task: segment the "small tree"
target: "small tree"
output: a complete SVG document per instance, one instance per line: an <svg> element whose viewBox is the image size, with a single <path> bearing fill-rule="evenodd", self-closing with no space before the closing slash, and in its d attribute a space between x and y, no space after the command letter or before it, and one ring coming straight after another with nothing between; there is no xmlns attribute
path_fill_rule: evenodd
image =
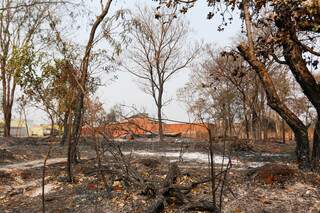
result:
<svg viewBox="0 0 320 213"><path fill-rule="evenodd" d="M258 86L255 82L255 73L247 66L245 66L244 62L241 58L237 57L233 57L228 55L220 54L220 52L215 52L210 48L205 49L207 53L207 57L202 63L202 68L206 70L209 75L207 81L205 83L207 87L217 87L217 85L225 85L225 90L234 95L238 97L234 99L236 105L240 103L240 108L241 116L238 111L239 117L243 117L245 127L246 139L249 140L250 138L250 122L253 126L253 120L255 112L258 109L255 105L257 101L258 97ZM223 105L225 105L224 101L228 96L221 94L220 102L222 106ZM218 88L221 90L221 87ZM225 108L224 106L221 108Z"/></svg>
<svg viewBox="0 0 320 213"><path fill-rule="evenodd" d="M4 0L1 2L0 23L0 51L1 49L0 57L2 89L3 90L2 97L2 108L4 116L5 125L4 130L4 136L10 136L10 128L12 113L12 109L14 104L17 87L20 85L22 73L27 70L36 68L34 62L36 51L39 45L35 45L35 42L41 33L41 30L45 22L52 5L56 5L49 1L41 2L34 0ZM54 3L61 3L59 0Z"/></svg>

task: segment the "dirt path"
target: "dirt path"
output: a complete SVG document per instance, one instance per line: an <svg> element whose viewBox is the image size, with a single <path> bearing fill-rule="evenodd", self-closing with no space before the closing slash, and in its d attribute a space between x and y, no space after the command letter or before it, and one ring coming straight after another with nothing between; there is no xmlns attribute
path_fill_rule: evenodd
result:
<svg viewBox="0 0 320 213"><path fill-rule="evenodd" d="M8 185L4 185L0 186L0 200L5 197L9 194L11 197L15 195L23 194L26 196L31 197L35 197L41 194L42 190L41 183L42 179L38 179L26 181L22 180L20 176L16 176L15 179L15 184L12 186ZM0 172L4 172L9 173L24 170L39 168L43 167L44 160L42 159L38 159L40 160L35 160L24 162L9 164L0 166ZM67 162L67 158L52 158L47 161L46 165L48 166ZM57 188L57 186L52 183L45 186L45 194L49 193Z"/></svg>
<svg viewBox="0 0 320 213"><path fill-rule="evenodd" d="M44 160L42 159L38 160L29 161L21 163L17 163L5 165L0 166L0 171L4 172L8 172L16 170L27 170L27 169L43 167ZM67 158L52 158L54 159L50 159L47 161L47 165L54 165L52 164L62 163L67 161Z"/></svg>
<svg viewBox="0 0 320 213"><path fill-rule="evenodd" d="M127 155L132 154L137 156L154 157L167 157L172 159L177 160L181 157L185 161L193 161L197 162L208 163L208 156L206 153L196 152L187 152L182 154L182 156L180 152L154 152L147 150L134 150L131 152L122 152ZM16 163L4 165L0 165L0 172L9 172L19 170L25 170L35 168L43 167L43 158L38 160L34 160L20 163ZM261 166L265 164L267 160L257 162L252 159L245 163L238 159L232 159L232 164L234 165L243 166L243 164L248 167L256 167ZM67 158L52 158L47 161L47 165L50 165L67 162ZM228 160L227 158L224 158L220 155L215 155L214 158L215 163L220 164L222 163L227 164ZM277 154L261 153L259 157L287 157L287 154ZM88 156L82 159L89 159Z"/></svg>

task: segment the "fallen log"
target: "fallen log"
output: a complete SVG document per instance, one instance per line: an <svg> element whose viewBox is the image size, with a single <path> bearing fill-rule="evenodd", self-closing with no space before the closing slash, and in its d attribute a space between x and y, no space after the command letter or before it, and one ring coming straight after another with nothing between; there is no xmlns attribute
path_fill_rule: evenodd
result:
<svg viewBox="0 0 320 213"><path fill-rule="evenodd" d="M158 213L163 211L164 207L165 195L169 193L170 187L172 185L175 183L178 176L180 172L179 173L179 169L176 163L172 163L174 164L170 164L170 167L165 179L163 182L161 187L157 191L155 200L147 207L145 212L148 213Z"/></svg>

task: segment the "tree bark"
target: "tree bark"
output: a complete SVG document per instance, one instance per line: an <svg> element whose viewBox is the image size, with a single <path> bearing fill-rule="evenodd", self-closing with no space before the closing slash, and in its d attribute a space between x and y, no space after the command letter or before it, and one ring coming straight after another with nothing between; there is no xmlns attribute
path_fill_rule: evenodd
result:
<svg viewBox="0 0 320 213"><path fill-rule="evenodd" d="M67 168L68 180L69 182L73 182L72 164L72 142L71 133L72 135L71 131L72 125L71 116L69 115L67 123L68 128L67 135L68 147L68 151Z"/></svg>
<svg viewBox="0 0 320 213"><path fill-rule="evenodd" d="M257 128L258 124L258 118L255 106L252 107L251 118L251 123L252 137L252 141L254 144L257 140L257 132L258 126Z"/></svg>
<svg viewBox="0 0 320 213"><path fill-rule="evenodd" d="M16 80L10 76L7 76L4 72L2 75L3 79L3 98L2 102L4 117L5 123L4 136L6 137L10 137L11 135L10 131L11 129L12 111L15 94L16 88Z"/></svg>
<svg viewBox="0 0 320 213"><path fill-rule="evenodd" d="M320 171L320 117L318 117L316 123L314 131L313 142L312 159L313 169L317 171Z"/></svg>
<svg viewBox="0 0 320 213"><path fill-rule="evenodd" d="M30 136L28 122L27 120L26 111L24 107L23 107L22 111L23 109L23 113L25 124L25 126L28 138Z"/></svg>
<svg viewBox="0 0 320 213"><path fill-rule="evenodd" d="M212 199L213 206L216 206L216 172L214 162L213 144L213 136L211 131L210 124L208 124L207 131L208 129L208 133L209 139L208 137L209 142L210 166L211 183ZM224 139L225 141L225 138Z"/></svg>
<svg viewBox="0 0 320 213"><path fill-rule="evenodd" d="M247 99L246 92L243 90L239 91L241 92L242 97L241 101L242 99L242 105L244 118L245 126L245 130L247 142L249 142L250 138L249 122L248 117L247 103Z"/></svg>
<svg viewBox="0 0 320 213"><path fill-rule="evenodd" d="M60 144L63 146L65 143L67 139L69 127L68 124L68 122L70 114L68 110L67 112L65 112L63 123L63 134Z"/></svg>
<svg viewBox="0 0 320 213"><path fill-rule="evenodd" d="M282 121L282 140L285 145L286 142L285 128L285 122L283 118Z"/></svg>
<svg viewBox="0 0 320 213"><path fill-rule="evenodd" d="M164 81L163 83L162 81L158 83L160 84L158 96L156 101L158 113L158 125L159 137L159 141L162 142L163 142L164 137L163 130L162 112L163 102L163 85Z"/></svg>
<svg viewBox="0 0 320 213"><path fill-rule="evenodd" d="M164 136L163 132L163 128L162 113L162 107L160 106L158 106L158 125L159 137L159 141L162 142L163 142Z"/></svg>
<svg viewBox="0 0 320 213"><path fill-rule="evenodd" d="M78 161L77 150L78 143L80 135L81 122L82 118L84 101L84 94L81 92L79 95L79 99L78 99L74 115L74 117L72 129L73 129L72 134L72 140L71 144L70 149L71 162L74 163Z"/></svg>
<svg viewBox="0 0 320 213"><path fill-rule="evenodd" d="M54 135L54 124L55 124L53 116L50 112L49 114L50 120L51 120L50 135L52 138Z"/></svg>
<svg viewBox="0 0 320 213"><path fill-rule="evenodd" d="M250 139L249 124L249 123L246 112L245 112L244 116L245 120L245 125L246 137L248 143Z"/></svg>
<svg viewBox="0 0 320 213"><path fill-rule="evenodd" d="M5 121L4 126L4 137L10 137L11 135L11 120L12 116L10 107L6 106L4 108L4 123Z"/></svg>
<svg viewBox="0 0 320 213"><path fill-rule="evenodd" d="M311 163L310 165L309 148L309 142L308 133L306 130L300 129L293 129L294 134L297 145L296 148L296 154L299 166L299 168L304 169L310 169Z"/></svg>
<svg viewBox="0 0 320 213"><path fill-rule="evenodd" d="M4 79L3 82L3 98L2 102L4 117L5 124L4 131L4 137L10 137L11 135L11 126L12 114L12 110L15 92L16 84L14 79L14 81L12 87L12 89L10 85L11 78L9 82L6 81L9 79ZM7 78L9 78L8 75Z"/></svg>

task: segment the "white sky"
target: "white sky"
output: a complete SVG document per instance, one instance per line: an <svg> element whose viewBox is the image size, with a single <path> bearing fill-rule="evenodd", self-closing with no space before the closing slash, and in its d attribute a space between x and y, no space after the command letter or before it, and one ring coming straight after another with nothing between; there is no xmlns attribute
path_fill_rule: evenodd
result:
<svg viewBox="0 0 320 213"><path fill-rule="evenodd" d="M155 116L156 108L151 97L140 90L133 76L128 73L120 72L117 73L118 79L114 82L110 83L106 86L100 88L96 94L104 104L107 111L114 105L117 104L134 105L139 108L144 108L151 116ZM241 23L237 16L232 24L227 27L223 32L218 32L217 28L221 21L217 18L211 20L207 20L206 17L209 10L205 1L199 1L195 7L190 10L187 14L186 17L190 23L192 33L190 37L196 41L202 41L206 43L213 43L218 47L224 47L230 45L233 38L240 33L241 27ZM173 100L169 105L164 108L164 117L176 120L187 121L188 117L186 110L185 104L177 101L176 96L177 89L181 88L188 81L189 75L189 70L183 70L168 82L167 89L166 98L172 98ZM155 5L157 4L150 0L117 0L112 6L112 10L114 11L121 8L125 9L134 9L135 5ZM28 119L33 120L34 123L43 123L47 121L46 115L34 109L28 109ZM77 39L80 41L86 41L88 34L87 32L83 32ZM91 18L92 18L98 14L93 14ZM93 1L100 2L99 0L93 0Z"/></svg>

